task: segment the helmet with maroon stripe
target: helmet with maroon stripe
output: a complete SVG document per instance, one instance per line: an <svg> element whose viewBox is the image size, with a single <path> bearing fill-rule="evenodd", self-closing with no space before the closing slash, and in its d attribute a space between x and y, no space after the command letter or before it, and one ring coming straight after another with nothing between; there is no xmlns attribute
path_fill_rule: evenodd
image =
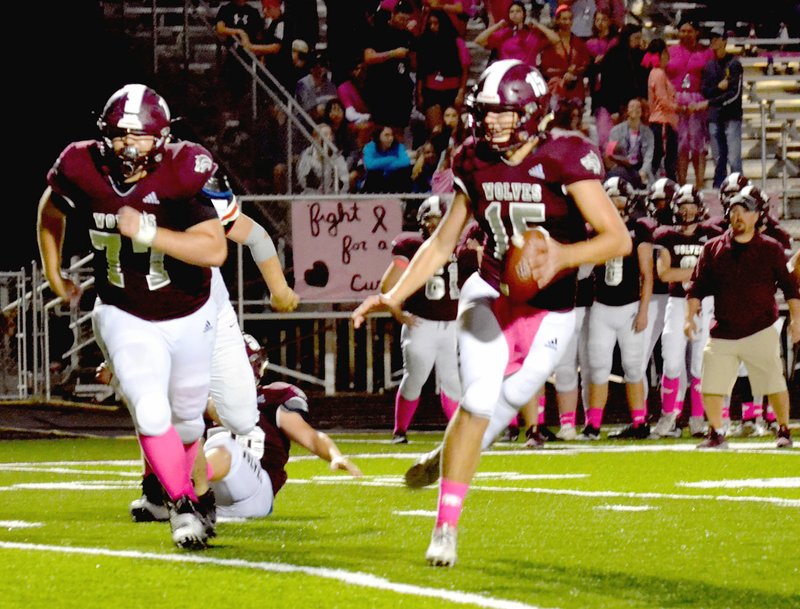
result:
<svg viewBox="0 0 800 609"><path fill-rule="evenodd" d="M257 383L261 380L268 364L268 359L266 351L262 345L251 335L247 333L242 334L244 340L247 354Z"/></svg>
<svg viewBox="0 0 800 609"><path fill-rule="evenodd" d="M540 123L549 110L549 95L546 82L537 69L519 60L513 59L494 61L484 70L466 101L469 116L468 124L477 140L484 140L494 149L500 151L513 150L540 133ZM492 133L487 127L485 119L488 113L501 113L510 111L517 115L516 123L510 128L510 134L505 131Z"/></svg>
<svg viewBox="0 0 800 609"><path fill-rule="evenodd" d="M682 225L686 225L701 221L705 218L706 210L702 194L694 185L687 184L681 186L671 199L672 211L678 223ZM696 210L691 210L685 206L690 204L696 206Z"/></svg>
<svg viewBox="0 0 800 609"><path fill-rule="evenodd" d="M630 218L636 216L638 211L641 216L640 208L641 198L629 181L621 177L615 176L605 180L603 186L608 196L616 203L615 199L619 199L623 202L623 206L621 210L622 215L626 218Z"/></svg>
<svg viewBox="0 0 800 609"><path fill-rule="evenodd" d="M765 221L769 207L769 199L767 195L756 186L752 184L748 184L739 191L732 194L727 200L727 205L725 208L725 217L730 220L730 213L732 208L737 205L742 205L747 211L756 211L759 215L756 226L760 226Z"/></svg>
<svg viewBox="0 0 800 609"><path fill-rule="evenodd" d="M742 189L751 184L751 181L739 172L733 172L724 178L719 188L720 203L725 211L727 209L728 201L733 195L741 191Z"/></svg>
<svg viewBox="0 0 800 609"><path fill-rule="evenodd" d="M125 180L144 169L151 169L162 159L164 146L169 141L171 116L166 101L152 89L142 84L128 84L118 90L109 98L97 123L102 137L103 153L112 170ZM124 146L120 151L115 153L113 145L114 138L123 137L128 134L154 137L154 145L148 153L142 155L135 146Z"/></svg>
<svg viewBox="0 0 800 609"><path fill-rule="evenodd" d="M648 214L662 224L668 225L673 223L672 214L671 202L679 187L677 183L669 178L663 177L653 182L649 187L647 191L646 199Z"/></svg>
<svg viewBox="0 0 800 609"><path fill-rule="evenodd" d="M424 200L420 205L418 209L416 218L419 225L426 237L430 236L447 210L447 205L439 195L432 195Z"/></svg>

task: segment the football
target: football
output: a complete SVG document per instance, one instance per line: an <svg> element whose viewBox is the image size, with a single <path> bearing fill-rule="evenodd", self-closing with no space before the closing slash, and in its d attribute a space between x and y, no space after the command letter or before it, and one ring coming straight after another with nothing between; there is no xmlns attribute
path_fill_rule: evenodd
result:
<svg viewBox="0 0 800 609"><path fill-rule="evenodd" d="M501 281L504 288L503 292L514 304L520 304L529 301L539 292L540 286L532 277L531 262L538 256L543 244L549 237L547 231L540 227L525 231L522 235L517 234L513 238L505 257L505 265L501 277Z"/></svg>

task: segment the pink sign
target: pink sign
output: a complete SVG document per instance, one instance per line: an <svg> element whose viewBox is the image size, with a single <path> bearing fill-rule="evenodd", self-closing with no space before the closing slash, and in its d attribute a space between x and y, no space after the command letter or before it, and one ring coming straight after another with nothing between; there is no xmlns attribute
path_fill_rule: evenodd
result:
<svg viewBox="0 0 800 609"><path fill-rule="evenodd" d="M356 200L295 201L292 205L293 264L295 273L295 289L302 299L312 301L358 301L378 291L380 279L391 262L391 241L402 229L402 202L398 199Z"/></svg>

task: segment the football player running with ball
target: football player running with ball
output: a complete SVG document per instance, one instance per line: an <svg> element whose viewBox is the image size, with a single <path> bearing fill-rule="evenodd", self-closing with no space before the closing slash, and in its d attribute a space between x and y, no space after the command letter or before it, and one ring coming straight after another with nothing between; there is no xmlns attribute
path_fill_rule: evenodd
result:
<svg viewBox="0 0 800 609"><path fill-rule="evenodd" d="M423 244L394 287L385 294L369 296L353 313L354 326L360 328L369 312L389 309L396 318L402 319L402 303L447 262L473 215L487 236L479 271L468 279L461 291L457 321L462 400L445 433L436 524L425 559L433 566L452 566L456 560L457 527L465 495L479 463L481 440L494 413L505 417L504 428L519 409L542 387L560 359L575 330L574 306L577 268L582 263L597 264L632 251L629 233L602 187L603 169L599 151L579 133L556 128L544 134L541 123L549 104L547 86L539 71L517 60L501 60L487 66L472 92L468 104L472 133L454 160L456 195L435 233ZM500 279L511 240L536 226L550 232L546 239L537 240L535 254L528 261L530 280L542 287L528 302L516 303L506 297ZM586 222L597 234L587 240Z"/></svg>

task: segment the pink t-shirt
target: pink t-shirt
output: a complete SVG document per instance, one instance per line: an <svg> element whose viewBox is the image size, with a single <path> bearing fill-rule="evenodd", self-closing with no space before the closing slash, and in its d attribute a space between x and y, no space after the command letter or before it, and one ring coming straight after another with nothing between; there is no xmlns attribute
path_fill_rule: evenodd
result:
<svg viewBox="0 0 800 609"><path fill-rule="evenodd" d="M537 57L542 49L549 44L545 36L537 30L529 27L518 29L510 27L502 27L490 36L487 44L488 48L497 51L497 59L517 59L533 66L537 65Z"/></svg>
<svg viewBox="0 0 800 609"><path fill-rule="evenodd" d="M650 109L649 122L654 123L669 124L676 130L678 125L677 104L675 98L675 88L669 80L665 71L661 67L656 67L651 70L648 79L648 102Z"/></svg>
<svg viewBox="0 0 800 609"><path fill-rule="evenodd" d="M700 92L702 69L714 56L712 49L698 46L693 52L679 43L669 48L670 59L666 67L666 72L676 91Z"/></svg>

